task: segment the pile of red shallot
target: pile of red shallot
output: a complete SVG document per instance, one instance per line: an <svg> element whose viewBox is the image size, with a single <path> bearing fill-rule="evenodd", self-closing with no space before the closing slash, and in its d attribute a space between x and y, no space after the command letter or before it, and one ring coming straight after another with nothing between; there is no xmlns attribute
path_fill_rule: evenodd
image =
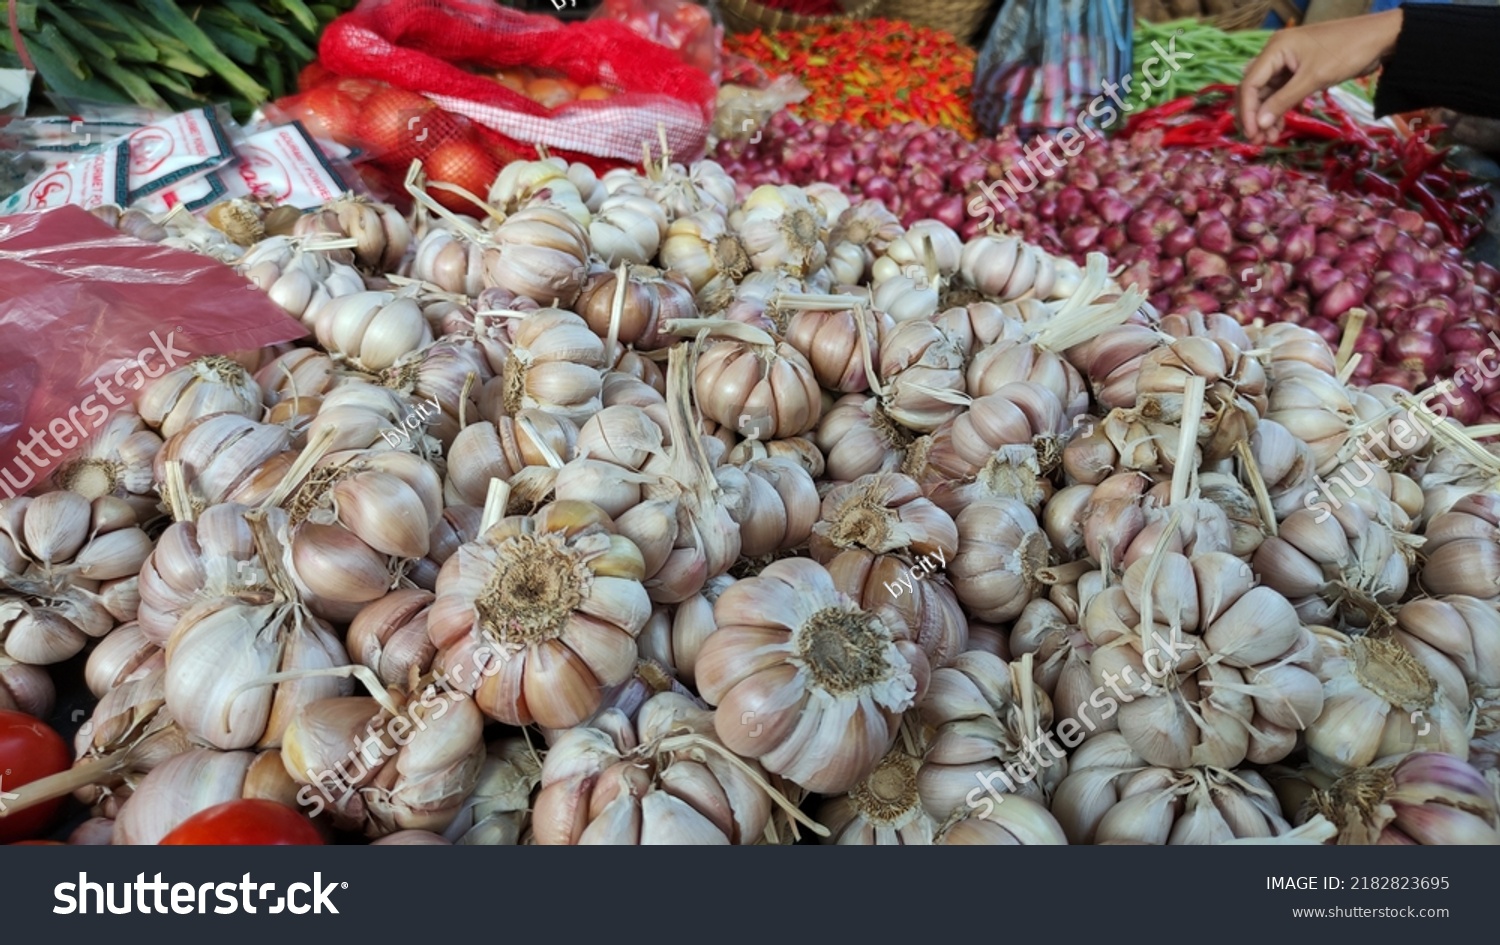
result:
<svg viewBox="0 0 1500 945"><path fill-rule="evenodd" d="M1221 151L1164 151L1151 133L1127 141L1064 135L1045 148L1007 135L978 143L913 123L880 131L775 117L758 143L725 142L716 156L741 185L826 181L883 202L907 224L927 216L942 221L968 239L991 228L1019 234L1047 249L1082 261L1090 251L1104 251L1122 271L1120 282L1142 287L1163 312L1226 312L1240 321L1288 321L1304 325L1337 344L1348 312L1363 308L1369 316L1355 340L1354 381L1388 383L1414 390L1451 376L1457 386L1453 416L1465 423L1500 419L1500 375L1475 362L1500 324L1494 298L1500 271L1468 260L1419 214L1377 198L1359 200L1285 168L1249 163Z"/></svg>

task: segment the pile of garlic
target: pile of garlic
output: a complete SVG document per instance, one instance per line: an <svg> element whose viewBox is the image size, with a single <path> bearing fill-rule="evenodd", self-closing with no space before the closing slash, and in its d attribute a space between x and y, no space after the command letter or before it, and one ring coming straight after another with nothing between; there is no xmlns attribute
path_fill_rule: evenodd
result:
<svg viewBox="0 0 1500 945"><path fill-rule="evenodd" d="M1345 385L1350 369L1320 337L1293 325L1241 326L1221 315L1160 317L1096 255L1082 268L1001 233L965 242L936 220L903 228L878 202L853 203L831 186L739 188L713 161L605 173L550 158L505 167L471 221L434 205L413 173L414 216L349 196L305 216L273 210L246 246L204 225L100 212L123 228L224 259L311 330L305 343L199 360L166 373L35 496L0 502L0 705L46 716L53 701L49 665L84 657L97 704L74 769L23 795L21 805L72 791L94 813L74 842L153 843L193 812L234 797L270 798L303 810L328 829L411 843L1215 843L1241 840L1500 844L1500 460L1443 417L1441 398Z"/></svg>

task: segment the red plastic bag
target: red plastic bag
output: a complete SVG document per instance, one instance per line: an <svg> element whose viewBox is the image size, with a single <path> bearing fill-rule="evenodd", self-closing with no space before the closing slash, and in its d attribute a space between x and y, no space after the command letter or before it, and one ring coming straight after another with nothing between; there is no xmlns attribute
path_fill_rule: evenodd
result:
<svg viewBox="0 0 1500 945"><path fill-rule="evenodd" d="M683 61L707 73L717 86L721 78L723 28L713 22L712 16L706 8L689 0L604 0L591 16L596 19L610 19L624 23L639 35L675 50Z"/></svg>
<svg viewBox="0 0 1500 945"><path fill-rule="evenodd" d="M301 337L307 331L234 270L208 257L126 237L86 211L70 206L53 210L0 217L0 332L12 342L0 348L0 498L15 497L44 480L120 407L131 403L148 381L197 356L252 349Z"/></svg>
<svg viewBox="0 0 1500 945"><path fill-rule="evenodd" d="M543 144L550 149L634 162L641 158L643 143L656 144L661 129L675 158L693 161L704 152L717 90L707 73L680 60L673 51L642 37L625 24L603 18L568 25L550 17L530 15L479 0L365 0L356 10L335 20L325 30L319 46L321 66L343 77L381 80L428 97L444 109L465 116L517 145ZM605 100L577 101L551 109L471 69L492 71L519 66L555 71L582 85L603 85L620 91Z"/></svg>

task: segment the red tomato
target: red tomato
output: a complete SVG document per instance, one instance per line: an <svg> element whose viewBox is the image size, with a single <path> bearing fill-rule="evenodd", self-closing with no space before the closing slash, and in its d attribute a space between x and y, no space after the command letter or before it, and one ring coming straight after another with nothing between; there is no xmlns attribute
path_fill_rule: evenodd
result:
<svg viewBox="0 0 1500 945"><path fill-rule="evenodd" d="M391 87L374 92L362 103L358 127L358 137L377 156L411 149L424 126L422 118L437 110L437 106L421 95L402 89Z"/></svg>
<svg viewBox="0 0 1500 945"><path fill-rule="evenodd" d="M68 769L72 761L71 753L63 739L45 723L19 712L0 711L0 792L14 792L16 788ZM0 843L33 838L46 831L52 824L67 798L59 798L0 818ZM7 799L0 793L0 808Z"/></svg>
<svg viewBox="0 0 1500 945"><path fill-rule="evenodd" d="M500 163L480 145L473 140L462 138L444 143L432 151L424 161L424 169L429 181L450 183L464 188L481 199L486 199L490 187L499 173ZM428 192L442 205L455 212L476 215L478 211L472 202L460 195L434 188Z"/></svg>
<svg viewBox="0 0 1500 945"><path fill-rule="evenodd" d="M160 845L323 845L322 836L310 820L293 809L269 800L243 799L226 802L201 811L185 820L160 841Z"/></svg>

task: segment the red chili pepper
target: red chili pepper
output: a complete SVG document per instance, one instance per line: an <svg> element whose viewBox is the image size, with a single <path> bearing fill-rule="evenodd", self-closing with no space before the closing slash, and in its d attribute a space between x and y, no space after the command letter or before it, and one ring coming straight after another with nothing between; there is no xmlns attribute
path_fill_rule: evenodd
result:
<svg viewBox="0 0 1500 945"><path fill-rule="evenodd" d="M1284 138L1296 135L1332 141L1343 140L1346 136L1343 129L1330 123L1301 114L1294 111L1288 111L1283 118L1285 133Z"/></svg>
<svg viewBox="0 0 1500 945"><path fill-rule="evenodd" d="M1447 239L1456 245L1463 246L1466 242L1463 229L1454 220L1447 207L1423 183L1417 182L1411 186L1410 194L1422 209L1427 217L1438 225Z"/></svg>
<svg viewBox="0 0 1500 945"><path fill-rule="evenodd" d="M1365 192L1373 195L1387 198L1399 204L1402 202L1402 193L1399 187L1373 170L1367 170L1359 173L1358 178L1358 184Z"/></svg>

